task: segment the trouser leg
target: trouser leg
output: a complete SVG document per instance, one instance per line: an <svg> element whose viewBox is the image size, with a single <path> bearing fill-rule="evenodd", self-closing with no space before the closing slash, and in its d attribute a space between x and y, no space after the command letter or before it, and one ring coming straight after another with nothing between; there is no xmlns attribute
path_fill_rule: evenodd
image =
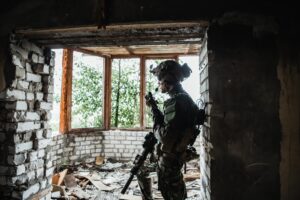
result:
<svg viewBox="0 0 300 200"><path fill-rule="evenodd" d="M186 199L187 195L185 184L183 180L183 176L181 170L183 163L180 162L172 159L161 157L159 162L158 171L158 180L159 188L165 200L182 200Z"/></svg>

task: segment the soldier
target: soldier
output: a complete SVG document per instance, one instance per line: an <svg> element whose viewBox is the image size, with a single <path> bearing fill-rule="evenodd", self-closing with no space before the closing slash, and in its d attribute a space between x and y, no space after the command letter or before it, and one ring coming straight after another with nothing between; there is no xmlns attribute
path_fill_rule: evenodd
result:
<svg viewBox="0 0 300 200"><path fill-rule="evenodd" d="M143 195L143 200L149 200L153 199L151 189L151 179L147 177L148 173L156 169L158 177L158 186L165 200L182 200L186 198L187 194L182 172L181 172L183 165L186 160L188 146L193 144L195 140L195 136L199 133L195 123L198 108L186 91L184 91L180 83L181 81L190 76L191 70L186 64L182 65L172 60L168 60L161 63L151 71L158 78L159 84L159 88L162 93L166 93L171 97L164 102L163 113L152 107L153 118L156 123L154 129L155 136L159 142L156 148L156 162L143 167L137 175L139 184ZM157 122L161 115L163 120L158 123ZM148 106L150 104L146 102Z"/></svg>

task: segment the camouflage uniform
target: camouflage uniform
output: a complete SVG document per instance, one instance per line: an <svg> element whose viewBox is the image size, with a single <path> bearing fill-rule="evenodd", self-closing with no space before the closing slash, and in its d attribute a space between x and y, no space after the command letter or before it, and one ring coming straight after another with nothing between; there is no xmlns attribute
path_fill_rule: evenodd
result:
<svg viewBox="0 0 300 200"><path fill-rule="evenodd" d="M196 105L188 94L184 91L178 82L173 89L169 92L170 98L164 102L164 124L159 126L155 127L155 135L159 142L157 146L156 157L157 155L156 163L152 165L146 164L137 176L144 200L153 200L151 192L151 179L146 176L152 171L157 170L158 180L158 186L165 200L182 200L186 198L186 189L181 170L185 161L184 158L187 147L190 144L191 136L196 129L194 123Z"/></svg>

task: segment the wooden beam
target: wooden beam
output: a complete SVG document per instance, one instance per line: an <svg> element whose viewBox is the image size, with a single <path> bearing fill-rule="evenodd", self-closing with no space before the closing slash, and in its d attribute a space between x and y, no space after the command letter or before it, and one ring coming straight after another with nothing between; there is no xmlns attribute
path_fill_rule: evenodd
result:
<svg viewBox="0 0 300 200"><path fill-rule="evenodd" d="M95 56L104 57L108 57L106 56L110 57L110 55L105 55L100 53L96 51L86 49L80 48L73 48L74 51L80 52L82 53L91 55Z"/></svg>
<svg viewBox="0 0 300 200"><path fill-rule="evenodd" d="M104 109L103 107L104 113L104 127L107 131L110 127L111 109L111 69L112 59L108 57L105 58L104 75Z"/></svg>
<svg viewBox="0 0 300 200"><path fill-rule="evenodd" d="M69 49L65 49L63 50L62 71L62 88L61 93L60 114L60 133L64 134L71 130L71 114L72 94L72 75L73 55L73 51Z"/></svg>
<svg viewBox="0 0 300 200"><path fill-rule="evenodd" d="M140 59L140 124L141 128L145 128L145 105L145 99L144 99L146 91L146 65L145 61L146 61L144 57L142 56Z"/></svg>

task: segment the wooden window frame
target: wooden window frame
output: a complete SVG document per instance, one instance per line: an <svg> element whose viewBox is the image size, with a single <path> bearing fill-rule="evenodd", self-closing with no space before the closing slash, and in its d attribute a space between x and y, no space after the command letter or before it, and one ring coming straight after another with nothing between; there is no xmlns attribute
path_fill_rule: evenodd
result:
<svg viewBox="0 0 300 200"><path fill-rule="evenodd" d="M144 96L146 92L146 60L165 59L173 59L177 61L179 56L184 56L184 54L168 54L160 55L156 54L150 55L137 55L125 56L121 55L117 56L112 56L102 55L92 51L80 49L63 49L62 89L61 91L62 93L60 109L60 133L64 134L67 133L79 133L85 131L94 132L92 131L115 130L121 130L140 131L149 129L145 125L145 113L146 105ZM72 129L71 125L72 94L73 51L81 52L90 55L102 57L104 60L104 68L103 72L104 76L103 83L104 83L103 108L103 120L104 124L102 128L80 128ZM117 128L111 127L111 99L112 59L130 59L132 58L138 58L140 61L140 118L140 127L136 128Z"/></svg>

